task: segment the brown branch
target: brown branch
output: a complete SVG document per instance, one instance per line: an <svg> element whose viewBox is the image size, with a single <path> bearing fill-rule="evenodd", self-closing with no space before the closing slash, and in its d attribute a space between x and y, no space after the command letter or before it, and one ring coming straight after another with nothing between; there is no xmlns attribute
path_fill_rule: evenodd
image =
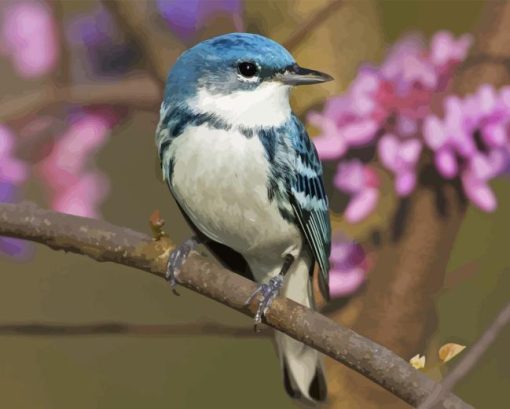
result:
<svg viewBox="0 0 510 409"><path fill-rule="evenodd" d="M102 221L62 214L42 209L30 203L0 205L0 235L30 240L44 244L56 250L62 250L85 255L99 261L110 261L140 269L163 278L166 267L166 261L172 246L167 238L156 241L144 234ZM436 389L437 384L389 350L336 323L327 317L283 297L276 297L265 318L267 324L314 348L362 374L415 407ZM255 299L248 307L245 302L256 287L254 283L223 268L194 252L187 261L177 279L179 284L250 316L254 315L257 306ZM468 408L472 407L450 393L443 400L443 408Z"/></svg>
<svg viewBox="0 0 510 409"><path fill-rule="evenodd" d="M151 3L146 0L103 0L103 3L110 12L127 37L132 40L142 56L142 60L153 77L162 85L165 83L169 69L176 59L186 48L170 31L159 31L153 15L151 13Z"/></svg>
<svg viewBox="0 0 510 409"><path fill-rule="evenodd" d="M298 29L294 32L283 42L283 46L290 51L294 50L316 27L320 25L326 20L333 15L333 13L345 2L342 0L332 0L320 9L306 21L301 24Z"/></svg>
<svg viewBox="0 0 510 409"><path fill-rule="evenodd" d="M144 336L170 336L174 337L193 336L211 336L245 338L265 337L269 336L271 332L267 330L259 333L255 333L252 328L231 326L212 322L176 324L137 324L113 322L107 322L87 324L71 324L41 323L38 322L34 323L22 323L0 324L0 336L92 336L115 335Z"/></svg>
<svg viewBox="0 0 510 409"><path fill-rule="evenodd" d="M58 87L51 85L14 97L3 98L0 102L0 122L6 122L20 119L27 115L32 115L59 104L75 104L83 106L106 104L157 112L161 99L161 94L157 83L147 76L138 76L104 84L99 83L78 85L73 85Z"/></svg>
<svg viewBox="0 0 510 409"><path fill-rule="evenodd" d="M469 93L474 91L480 84L487 83L497 87L507 84L510 78L510 72L508 68L508 63L510 60L510 30L507 29L510 22L510 1L488 0L480 24L476 38L469 57L461 67L456 77L455 86L456 93Z"/></svg>
<svg viewBox="0 0 510 409"><path fill-rule="evenodd" d="M504 328L510 324L510 302L500 312L496 318L474 345L470 348L461 361L445 378L437 387L435 391L420 405L418 409L430 409L435 408L437 404L446 394L451 392L457 383L469 373L493 343Z"/></svg>

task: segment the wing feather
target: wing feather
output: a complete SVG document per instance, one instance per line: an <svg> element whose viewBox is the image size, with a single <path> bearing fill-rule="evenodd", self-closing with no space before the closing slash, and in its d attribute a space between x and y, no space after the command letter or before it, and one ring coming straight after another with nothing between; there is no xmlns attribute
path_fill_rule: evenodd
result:
<svg viewBox="0 0 510 409"><path fill-rule="evenodd" d="M324 297L329 298L329 259L331 248L331 228L328 207L328 201L325 191L322 178L322 167L317 152L304 127L297 118L293 116L291 136L292 145L296 153L296 172L295 177L291 179L289 193L291 204L301 230L307 242L320 269L319 284Z"/></svg>

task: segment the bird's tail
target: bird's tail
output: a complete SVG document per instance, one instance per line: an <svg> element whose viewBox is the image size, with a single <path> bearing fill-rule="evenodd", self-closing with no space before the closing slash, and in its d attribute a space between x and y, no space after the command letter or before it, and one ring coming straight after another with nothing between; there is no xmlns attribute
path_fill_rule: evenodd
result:
<svg viewBox="0 0 510 409"><path fill-rule="evenodd" d="M310 404L322 402L327 399L327 386L321 357L317 351L278 331L275 334L277 347L283 374L285 389L290 396ZM288 273L282 295L308 307L312 307L313 303L309 273L309 267L304 259L297 259L295 270Z"/></svg>

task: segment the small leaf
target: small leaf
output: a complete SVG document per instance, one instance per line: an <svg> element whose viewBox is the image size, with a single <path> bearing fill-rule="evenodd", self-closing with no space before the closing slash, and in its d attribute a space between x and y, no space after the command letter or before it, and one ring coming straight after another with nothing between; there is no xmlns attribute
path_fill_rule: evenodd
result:
<svg viewBox="0 0 510 409"><path fill-rule="evenodd" d="M417 354L412 358L411 358L409 362L415 369L422 369L425 367L426 359L424 355Z"/></svg>
<svg viewBox="0 0 510 409"><path fill-rule="evenodd" d="M441 346L438 352L439 358L443 363L445 363L449 361L463 351L466 347L462 345L453 343L448 343L442 346Z"/></svg>

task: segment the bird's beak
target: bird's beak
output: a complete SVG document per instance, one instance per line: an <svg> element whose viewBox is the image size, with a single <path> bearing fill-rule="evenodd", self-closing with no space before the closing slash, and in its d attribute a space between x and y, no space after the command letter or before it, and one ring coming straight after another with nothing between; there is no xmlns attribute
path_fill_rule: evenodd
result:
<svg viewBox="0 0 510 409"><path fill-rule="evenodd" d="M301 85L314 84L321 83L333 80L333 77L327 74L314 70L303 68L296 64L294 64L286 68L284 72L277 75L277 79L283 83L287 85Z"/></svg>

